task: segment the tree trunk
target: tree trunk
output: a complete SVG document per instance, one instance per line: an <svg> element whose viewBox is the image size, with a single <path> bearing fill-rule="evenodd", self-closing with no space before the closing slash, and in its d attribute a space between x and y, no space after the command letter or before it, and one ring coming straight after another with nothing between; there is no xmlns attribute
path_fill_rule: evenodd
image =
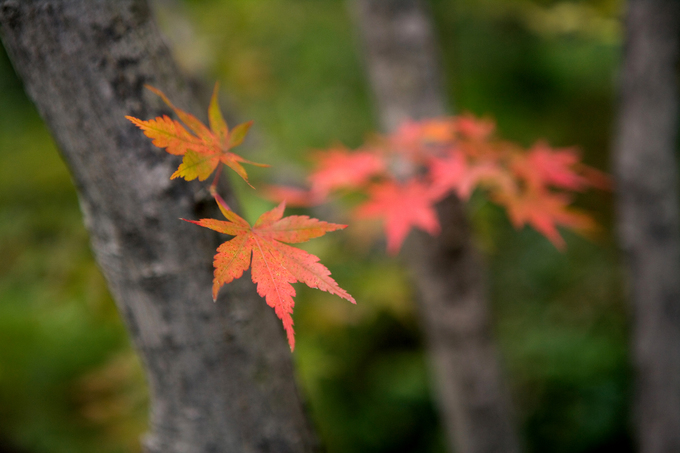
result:
<svg viewBox="0 0 680 453"><path fill-rule="evenodd" d="M437 205L443 232L436 238L419 231L412 233L406 243L404 255L420 294L420 307L439 394L438 399L446 432L452 449L459 453L515 453L520 451L510 414L509 396L501 378L501 373L491 329L481 262L472 242L463 204L453 195ZM444 115L446 110L431 22L421 0L354 0L353 5L362 34L368 72L383 128L390 131L408 118L419 119Z"/></svg>
<svg viewBox="0 0 680 453"><path fill-rule="evenodd" d="M676 0L631 0L628 5L619 116L615 148L615 171L617 180L619 233L628 268L633 309L633 359L636 376L635 409L637 437L643 453L668 453L680 451L680 227L676 151L678 120L678 62L680 54L680 3Z"/></svg>
<svg viewBox="0 0 680 453"><path fill-rule="evenodd" d="M227 238L179 220L218 215L205 191L207 184L168 179L180 161L159 149L123 116L127 114L146 119L171 112L143 86L146 82L161 89L179 106L196 114L208 109L194 102L155 26L148 6L144 0L0 0L0 35L18 74L54 137L72 173L96 257L104 273L136 347L143 359L151 392L151 431L144 441L146 451L156 453L249 452L307 452L315 450L315 442L297 393L290 354L280 323L246 277L224 287L216 304L211 299L212 261L216 246Z"/></svg>

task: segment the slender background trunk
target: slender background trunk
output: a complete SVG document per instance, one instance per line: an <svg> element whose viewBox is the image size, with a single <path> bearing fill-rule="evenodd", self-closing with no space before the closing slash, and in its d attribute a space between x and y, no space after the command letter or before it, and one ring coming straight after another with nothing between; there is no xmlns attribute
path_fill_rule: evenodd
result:
<svg viewBox="0 0 680 453"><path fill-rule="evenodd" d="M208 107L193 100L157 30L145 0L0 0L0 37L29 94L52 133L71 171L96 256L146 369L151 392L151 430L144 443L148 453L249 452L305 452L314 450L314 436L306 420L295 386L290 353L275 313L257 296L248 275L222 289L218 303L211 301L212 258L222 237L179 220L218 215L202 184L168 179L179 160L156 148L124 115L147 119L170 111L142 85L147 83L162 89L178 106L199 115Z"/></svg>
<svg viewBox="0 0 680 453"><path fill-rule="evenodd" d="M437 206L443 231L437 238L418 231L412 233L406 243L403 258L407 261L420 295L420 309L435 375L439 403L446 432L452 449L459 453L513 453L521 451L511 418L508 392L503 382L491 329L481 262L472 242L463 205L452 195ZM391 131L406 119L419 119L444 115L447 109L442 87L432 24L426 6L419 0L353 0L352 7L360 27L370 81L383 129Z"/></svg>
<svg viewBox="0 0 680 453"><path fill-rule="evenodd" d="M628 6L619 116L615 149L615 167L618 195L619 232L630 276L633 311L633 359L636 375L635 411L637 436L642 453L668 453L680 451L680 225L676 153L678 122L678 64L680 53L680 2L673 0L630 0Z"/></svg>

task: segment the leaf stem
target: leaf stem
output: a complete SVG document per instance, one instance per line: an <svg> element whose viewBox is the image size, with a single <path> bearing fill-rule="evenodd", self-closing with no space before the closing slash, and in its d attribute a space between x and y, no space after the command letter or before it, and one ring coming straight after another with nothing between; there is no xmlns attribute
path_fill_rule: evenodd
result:
<svg viewBox="0 0 680 453"><path fill-rule="evenodd" d="M219 164L217 169L215 175L211 184L209 188L210 193L213 195L216 193L216 187L220 176L222 171L223 165Z"/></svg>
<svg viewBox="0 0 680 453"><path fill-rule="evenodd" d="M223 165L219 165L217 169L215 176L209 188L209 192L220 206L224 209L231 211L231 209L224 199L218 194L216 188L222 169Z"/></svg>
<svg viewBox="0 0 680 453"><path fill-rule="evenodd" d="M218 204L224 209L228 211L232 211L228 204L226 202L220 195L215 192L215 193L212 194Z"/></svg>

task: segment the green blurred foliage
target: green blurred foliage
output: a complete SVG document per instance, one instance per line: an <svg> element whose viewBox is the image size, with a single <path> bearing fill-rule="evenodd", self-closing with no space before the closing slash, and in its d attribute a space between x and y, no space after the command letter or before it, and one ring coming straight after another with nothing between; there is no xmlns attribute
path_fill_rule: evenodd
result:
<svg viewBox="0 0 680 453"><path fill-rule="evenodd" d="M2 53L0 63L0 313L0 450L34 452L138 452L138 438L146 428L146 391L140 369L101 276L91 257L72 184L54 145ZM603 228L598 236L589 240L566 233L568 248L563 254L533 230L514 231L502 211L477 194L468 205L479 245L486 254L495 328L527 451L583 453L632 451L628 430L629 386L627 319L618 262L611 232L611 194L592 192L579 197L578 205L591 212ZM158 0L156 15L184 71L208 84L220 80L225 101L241 119L255 119L254 133L245 149L249 159L272 164L272 169L253 169L252 183L301 182L309 165L308 151L341 142L356 147L377 125L348 8L343 0ZM305 248L320 256L338 282L356 297L358 305L300 286L295 315L297 346L295 357L301 387L328 452L444 452L445 448L414 293L400 260L387 257L371 225L353 224L339 203L311 212L324 220L350 222L348 229L305 244ZM447 87L454 110L492 116L504 135L526 145L541 137L558 146L580 145L586 163L607 169L620 39L620 0L431 0ZM233 182L251 221L270 205L247 186Z"/></svg>

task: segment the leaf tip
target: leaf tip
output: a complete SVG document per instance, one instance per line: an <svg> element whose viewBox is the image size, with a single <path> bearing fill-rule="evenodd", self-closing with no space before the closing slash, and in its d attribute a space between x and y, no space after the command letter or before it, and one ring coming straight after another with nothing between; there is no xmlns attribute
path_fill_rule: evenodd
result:
<svg viewBox="0 0 680 453"><path fill-rule="evenodd" d="M144 88L145 88L155 93L158 93L156 92L161 91L151 85L149 84L144 84Z"/></svg>

